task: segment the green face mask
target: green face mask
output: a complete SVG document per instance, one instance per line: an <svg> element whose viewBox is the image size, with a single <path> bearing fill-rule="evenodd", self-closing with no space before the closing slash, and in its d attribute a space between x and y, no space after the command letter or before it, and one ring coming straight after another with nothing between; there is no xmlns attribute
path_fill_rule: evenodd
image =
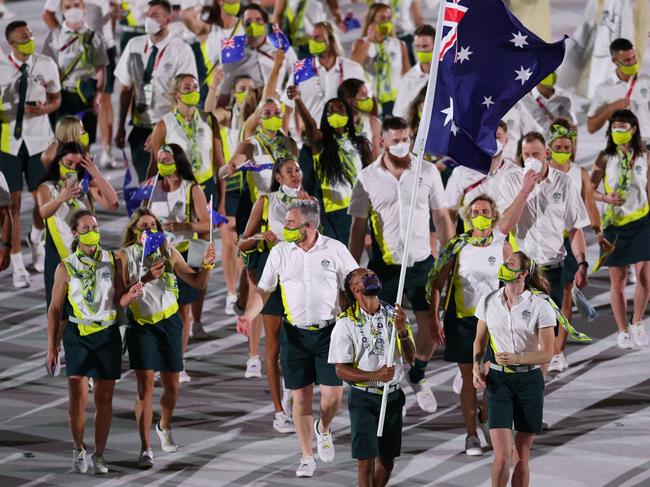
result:
<svg viewBox="0 0 650 487"><path fill-rule="evenodd" d="M553 73L551 73L543 79L540 83L543 86L549 88L553 88L556 83L557 79L557 75L554 71Z"/></svg>
<svg viewBox="0 0 650 487"><path fill-rule="evenodd" d="M638 62L631 65L624 65L620 64L618 65L619 69L623 74L632 76L637 74L639 69L639 64Z"/></svg>
<svg viewBox="0 0 650 487"><path fill-rule="evenodd" d="M78 174L78 171L75 169L71 169L67 167L62 163L60 163L59 168L60 174L60 178L65 179L69 176Z"/></svg>
<svg viewBox="0 0 650 487"><path fill-rule="evenodd" d="M158 172L161 177L166 177L171 175L175 173L176 171L176 165L175 163L169 164L164 164L158 161L157 166Z"/></svg>
<svg viewBox="0 0 650 487"><path fill-rule="evenodd" d="M245 32L247 36L256 38L262 36L266 34L266 25L262 25L255 22L251 22L251 23L245 26Z"/></svg>
<svg viewBox="0 0 650 487"><path fill-rule="evenodd" d="M85 245L92 246L97 245L100 241L100 233L92 230L79 235L79 242Z"/></svg>
<svg viewBox="0 0 650 487"><path fill-rule="evenodd" d="M504 262L499 268L498 273L498 279L503 282L513 282L519 277L519 273L523 272L523 269L512 269L508 268Z"/></svg>
<svg viewBox="0 0 650 487"><path fill-rule="evenodd" d="M565 164L569 161L571 157L571 153L569 152L561 152L551 151L551 157L556 163L561 165Z"/></svg>
<svg viewBox="0 0 650 487"><path fill-rule="evenodd" d="M373 109L374 103L373 99L369 97L366 98L362 100L356 100L356 107L361 111L366 113L370 113Z"/></svg>
<svg viewBox="0 0 650 487"><path fill-rule="evenodd" d="M30 39L29 41L22 43L17 43L16 48L16 50L22 54L26 55L30 55L34 53L36 48L34 39Z"/></svg>
<svg viewBox="0 0 650 487"><path fill-rule="evenodd" d="M336 129L341 128L347 125L349 119L347 115L343 115L336 113L332 113L327 116L328 123L331 127Z"/></svg>
<svg viewBox="0 0 650 487"><path fill-rule="evenodd" d="M296 228L292 229L286 228L288 227L283 227L282 236L283 240L290 243L295 243L301 240L303 233L300 232L300 229L306 226L306 223Z"/></svg>
<svg viewBox="0 0 650 487"><path fill-rule="evenodd" d="M82 132L79 138L79 140L80 144L84 147L88 147L90 144L89 135L86 131Z"/></svg>
<svg viewBox="0 0 650 487"><path fill-rule="evenodd" d="M309 49L309 53L314 56L318 56L326 51L328 46L327 42L323 41L318 41L313 39L309 39L308 47Z"/></svg>
<svg viewBox="0 0 650 487"><path fill-rule="evenodd" d="M200 94L198 90L187 93L180 94L180 101L187 106L191 107L198 106L200 98Z"/></svg>
<svg viewBox="0 0 650 487"><path fill-rule="evenodd" d="M388 21L377 24L377 30L379 34L386 36L390 35L393 31L394 26L393 25L392 21Z"/></svg>
<svg viewBox="0 0 650 487"><path fill-rule="evenodd" d="M613 142L617 145L622 145L628 143L632 138L632 133L630 129L626 131L612 131L611 135Z"/></svg>
<svg viewBox="0 0 650 487"><path fill-rule="evenodd" d="M471 219L472 227L477 230L484 231L492 227L493 219L486 217L482 215L478 215Z"/></svg>
<svg viewBox="0 0 650 487"><path fill-rule="evenodd" d="M223 9L226 14L230 16L237 16L240 10L240 6L241 6L240 2L232 3L224 2L222 6Z"/></svg>
<svg viewBox="0 0 650 487"><path fill-rule="evenodd" d="M243 105L246 99L247 93L246 91L243 91L239 92L235 92L235 99L237 104Z"/></svg>
<svg viewBox="0 0 650 487"><path fill-rule="evenodd" d="M416 55L418 60L421 64L429 64L432 62L432 58L433 54L432 51L416 51Z"/></svg>
<svg viewBox="0 0 650 487"><path fill-rule="evenodd" d="M282 118L276 115L269 116L271 117L261 119L261 123L263 128L269 131L274 132L278 131L282 126Z"/></svg>

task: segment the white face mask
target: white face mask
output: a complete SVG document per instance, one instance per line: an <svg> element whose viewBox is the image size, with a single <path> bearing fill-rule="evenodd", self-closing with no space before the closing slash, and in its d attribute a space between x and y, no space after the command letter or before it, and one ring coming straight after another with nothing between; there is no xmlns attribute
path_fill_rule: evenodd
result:
<svg viewBox="0 0 650 487"><path fill-rule="evenodd" d="M300 188L295 188L289 187L285 185L281 185L281 191L290 197L295 198L300 190Z"/></svg>
<svg viewBox="0 0 650 487"><path fill-rule="evenodd" d="M160 32L162 28L162 27L157 21L150 17L145 18L145 32L150 35L154 35Z"/></svg>
<svg viewBox="0 0 650 487"><path fill-rule="evenodd" d="M84 10L77 8L71 8L63 13L63 16L66 21L71 24L76 24L84 20Z"/></svg>
<svg viewBox="0 0 650 487"><path fill-rule="evenodd" d="M496 151L493 155L493 157L498 157L503 151L503 145L500 140L496 139Z"/></svg>
<svg viewBox="0 0 650 487"><path fill-rule="evenodd" d="M543 163L537 159L533 158L529 158L524 161L524 166L526 170L531 170L539 174L541 171L543 167Z"/></svg>
<svg viewBox="0 0 650 487"><path fill-rule="evenodd" d="M410 144L407 142L402 142L393 145L388 148L389 153L395 157L400 159L406 157L410 152Z"/></svg>

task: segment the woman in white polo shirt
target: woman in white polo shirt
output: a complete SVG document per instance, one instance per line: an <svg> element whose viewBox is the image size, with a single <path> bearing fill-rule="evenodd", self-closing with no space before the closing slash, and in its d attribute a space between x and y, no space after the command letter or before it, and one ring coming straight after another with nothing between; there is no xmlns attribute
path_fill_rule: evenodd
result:
<svg viewBox="0 0 650 487"><path fill-rule="evenodd" d="M495 456L492 466L492 485L505 487L508 483L510 459L514 462L512 485L528 485L530 474L528 462L534 435L541 433L544 395L544 381L539 365L548 363L553 354L554 333L553 328L556 321L556 310L539 292L549 294L549 284L540 267L522 252L516 252L499 267L498 278L506 285L484 296L477 305L476 314L478 321L476 338L474 342L474 359L473 374L475 387L480 388L486 387L490 413L488 424ZM483 370L483 359L488 340L490 344L487 355L490 364L487 377ZM513 421L515 431L513 448Z"/></svg>
<svg viewBox="0 0 650 487"><path fill-rule="evenodd" d="M440 327L438 311L442 289L447 281L447 296L444 303L444 325L445 347L444 357L446 361L458 363L462 379L460 398L461 407L467 431L465 451L468 456L481 456L483 452L477 433L477 423L481 425L486 442L491 443L485 424L487 413L487 405L485 400L482 408L478 407L477 392L472 382L473 343L476 335L477 321L474 315L479 299L499 287L498 272L499 264L513 252L506 236L496 226L499 215L494 201L485 195L480 195L472 200L469 205L461 209L460 213L470 230L449 240L441 250L440 254L429 275L428 294L431 298L431 307L434 325Z"/></svg>

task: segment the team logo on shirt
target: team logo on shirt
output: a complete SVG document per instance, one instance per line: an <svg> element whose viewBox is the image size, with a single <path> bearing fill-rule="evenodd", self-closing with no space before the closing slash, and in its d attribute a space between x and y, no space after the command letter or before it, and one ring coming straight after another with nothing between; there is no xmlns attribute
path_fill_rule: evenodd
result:
<svg viewBox="0 0 650 487"><path fill-rule="evenodd" d="M560 203L563 198L563 193L561 192L554 192L552 196L554 203Z"/></svg>
<svg viewBox="0 0 650 487"><path fill-rule="evenodd" d="M524 310L522 313L522 319L526 321L529 321L531 318L531 312L527 310Z"/></svg>
<svg viewBox="0 0 650 487"><path fill-rule="evenodd" d="M109 280L111 276L110 272L108 271L104 272L103 272L101 276L103 280Z"/></svg>
<svg viewBox="0 0 650 487"><path fill-rule="evenodd" d="M644 97L648 97L649 92L648 88L645 88L645 87L640 90L640 94Z"/></svg>
<svg viewBox="0 0 650 487"><path fill-rule="evenodd" d="M173 64L171 63L165 63L163 67L165 71L171 71L173 68Z"/></svg>
<svg viewBox="0 0 650 487"><path fill-rule="evenodd" d="M331 265L331 261L328 259L326 258L321 261L321 266L324 268L329 268Z"/></svg>
<svg viewBox="0 0 650 487"><path fill-rule="evenodd" d="M494 266L495 265L497 260L495 256L491 256L488 258L488 262L490 266Z"/></svg>

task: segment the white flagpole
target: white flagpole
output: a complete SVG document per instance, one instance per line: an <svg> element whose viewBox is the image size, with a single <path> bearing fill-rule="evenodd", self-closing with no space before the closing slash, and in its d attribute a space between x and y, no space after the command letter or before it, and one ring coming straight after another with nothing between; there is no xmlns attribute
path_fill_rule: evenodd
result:
<svg viewBox="0 0 650 487"><path fill-rule="evenodd" d="M414 147L414 151L417 155L415 166L415 175L413 180L412 191L407 223L403 254L396 299L396 303L401 303L408 264L412 227L417 193L423 160L425 146L429 128L434 99L438 66L438 60L442 35L446 0L441 0L439 9L435 40L427 90L424 103L424 107ZM385 382L383 388L382 400L377 432L377 436L381 437L383 433L389 387L389 382ZM396 330L394 326L389 343L387 365L392 367L394 360L394 354L396 343Z"/></svg>
<svg viewBox="0 0 650 487"><path fill-rule="evenodd" d="M150 194L147 206L148 209L150 209L155 189L156 184L159 177L159 173L156 173L155 179L152 187L151 194Z"/></svg>
<svg viewBox="0 0 650 487"><path fill-rule="evenodd" d="M209 220L210 224L209 225L209 242L212 243L213 237L213 217L212 213L213 207L213 195L211 195L209 205Z"/></svg>
<svg viewBox="0 0 650 487"><path fill-rule="evenodd" d="M139 269L138 274L138 282L141 281L142 277L143 267L144 263L145 251L146 241L148 237L145 231L143 231L140 239L142 246L142 252L141 256Z"/></svg>

